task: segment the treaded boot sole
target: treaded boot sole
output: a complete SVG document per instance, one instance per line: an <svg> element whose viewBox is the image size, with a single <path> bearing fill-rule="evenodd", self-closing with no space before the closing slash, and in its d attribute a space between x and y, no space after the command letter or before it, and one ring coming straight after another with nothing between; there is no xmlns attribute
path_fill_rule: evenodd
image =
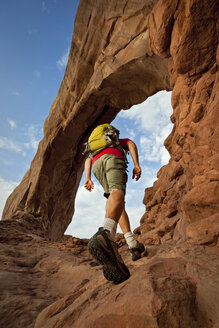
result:
<svg viewBox="0 0 219 328"><path fill-rule="evenodd" d="M115 255L113 256L103 248L98 240L94 235L90 240L88 244L88 249L91 255L103 266L102 268L104 276L107 280L112 281L116 284L118 284L126 280L130 277L130 273L127 267L122 263L117 260Z"/></svg>

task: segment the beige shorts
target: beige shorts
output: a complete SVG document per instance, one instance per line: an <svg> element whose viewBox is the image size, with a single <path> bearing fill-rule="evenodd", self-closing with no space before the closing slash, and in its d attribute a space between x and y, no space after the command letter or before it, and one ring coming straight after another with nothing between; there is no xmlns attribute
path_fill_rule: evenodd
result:
<svg viewBox="0 0 219 328"><path fill-rule="evenodd" d="M126 171L127 166L124 160L119 157L115 155L110 154L106 154L98 158L93 165L93 172L95 176L103 187L105 194L103 194L107 197L113 189L118 189L124 191L125 194L126 190L126 185L128 178Z"/></svg>

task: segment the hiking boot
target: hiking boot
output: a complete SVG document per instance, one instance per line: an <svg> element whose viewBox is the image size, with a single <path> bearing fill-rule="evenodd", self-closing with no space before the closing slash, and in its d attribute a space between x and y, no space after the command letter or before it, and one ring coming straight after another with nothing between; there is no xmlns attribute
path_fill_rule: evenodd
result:
<svg viewBox="0 0 219 328"><path fill-rule="evenodd" d="M129 249L130 253L131 253L132 261L135 261L141 258L142 254L145 250L145 248L143 244L138 242L137 240L138 245L137 246L137 247Z"/></svg>
<svg viewBox="0 0 219 328"><path fill-rule="evenodd" d="M119 253L118 254L118 249L116 243L112 241L108 238L107 234L103 228L99 228L98 232L91 238L88 244L88 249L91 255L102 265L103 265L102 269L104 275L107 280L112 281L116 284L120 283L126 280L130 277L130 273L128 269L124 263Z"/></svg>

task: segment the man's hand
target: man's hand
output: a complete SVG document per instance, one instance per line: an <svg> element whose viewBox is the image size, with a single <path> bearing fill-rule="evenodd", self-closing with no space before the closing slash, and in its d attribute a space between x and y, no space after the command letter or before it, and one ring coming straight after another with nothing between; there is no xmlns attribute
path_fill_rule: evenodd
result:
<svg viewBox="0 0 219 328"><path fill-rule="evenodd" d="M84 187L90 192L91 192L93 188L94 190L94 185L91 179L91 171L92 161L92 157L90 157L85 160L85 178Z"/></svg>
<svg viewBox="0 0 219 328"><path fill-rule="evenodd" d="M133 174L132 179L136 179L137 182L140 178L141 176L141 170L140 166L135 166L133 170Z"/></svg>
<svg viewBox="0 0 219 328"><path fill-rule="evenodd" d="M128 148L130 152L133 162L134 166L132 179L136 179L137 182L140 179L141 175L141 169L139 164L138 153L137 147L135 143L131 140L130 139L127 143Z"/></svg>
<svg viewBox="0 0 219 328"><path fill-rule="evenodd" d="M87 179L84 184L84 186L89 192L93 191L91 190L94 189L94 185L91 179Z"/></svg>

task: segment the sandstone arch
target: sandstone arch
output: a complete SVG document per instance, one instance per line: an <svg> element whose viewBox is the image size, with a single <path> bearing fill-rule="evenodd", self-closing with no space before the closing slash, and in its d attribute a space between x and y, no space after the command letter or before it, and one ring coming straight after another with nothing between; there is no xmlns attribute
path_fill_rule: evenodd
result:
<svg viewBox="0 0 219 328"><path fill-rule="evenodd" d="M145 200L149 212L142 218L142 223L156 215L158 222L164 216L170 217L178 215L178 221L184 222L195 221L198 213L202 213L200 218L205 218L217 212L218 208L218 176L216 171L218 162L217 145L218 136L212 123L217 121L216 112L218 99L216 95L216 53L217 43L215 39L216 31L216 1L206 1L201 4L196 0L189 4L185 0L177 1L149 1L142 0L116 1L98 0L94 2L81 0L76 18L69 59L64 78L44 126L44 135L30 168L19 185L8 199L3 214L3 219L13 219L24 220L31 230L35 227L54 240L61 237L71 220L74 210L74 199L82 173L83 159L81 152L82 145L92 128L99 123L112 120L121 109L128 109L134 104L139 103L160 90L173 90L172 104L174 109L172 119L174 129L166 141L166 146L171 155L170 163L159 171L157 183L146 193ZM208 21L208 32L204 28L202 17ZM201 150L201 158L198 158L197 149ZM212 163L205 167L206 159ZM197 189L202 191L197 199ZM203 15L198 15L197 10L201 11ZM205 190L210 190L207 196Z"/></svg>

